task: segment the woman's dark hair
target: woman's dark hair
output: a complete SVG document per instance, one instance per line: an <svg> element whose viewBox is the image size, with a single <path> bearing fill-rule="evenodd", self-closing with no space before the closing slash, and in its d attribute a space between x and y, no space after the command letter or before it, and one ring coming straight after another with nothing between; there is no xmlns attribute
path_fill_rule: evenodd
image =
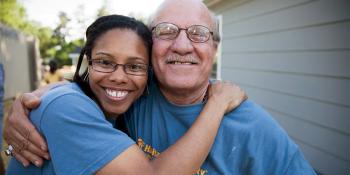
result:
<svg viewBox="0 0 350 175"><path fill-rule="evenodd" d="M119 15L110 15L104 16L99 18L95 21L87 28L86 33L86 42L80 53L79 57L76 71L73 78L73 82L76 82L89 97L94 97L94 96L89 86L88 82L84 80L88 73L87 69L82 75L79 75L80 68L84 57L89 60L91 59L92 50L97 39L103 34L110 30L115 29L126 29L134 31L142 40L148 52L149 59L151 57L152 41L152 35L147 26L140 21L130 17Z"/></svg>
<svg viewBox="0 0 350 175"><path fill-rule="evenodd" d="M54 74L58 68L57 62L54 60L50 60L49 64L50 70L49 70L51 74Z"/></svg>

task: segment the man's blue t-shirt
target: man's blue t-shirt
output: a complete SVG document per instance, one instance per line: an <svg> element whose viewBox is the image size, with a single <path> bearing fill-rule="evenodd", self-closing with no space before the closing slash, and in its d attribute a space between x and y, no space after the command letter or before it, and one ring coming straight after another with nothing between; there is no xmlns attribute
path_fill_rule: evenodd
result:
<svg viewBox="0 0 350 175"><path fill-rule="evenodd" d="M290 139L286 133L268 113L260 107L248 99L236 109L225 116L220 127L213 146L207 158L201 168L196 174L201 175L225 175L223 174L246 175L306 175L315 174L312 168L304 158L297 145ZM125 118L130 135L133 139L137 140L138 146L151 157L155 157L177 141L191 126L203 108L203 104L197 104L186 106L180 106L170 103L161 93L155 82L150 88L150 94L138 100L126 114Z"/></svg>
<svg viewBox="0 0 350 175"><path fill-rule="evenodd" d="M30 113L30 118L35 126L47 141L51 159L50 161L45 161L44 166L40 168L31 165L27 168L23 167L16 159L12 158L5 174L12 175L80 175L93 174L98 170L107 164L130 146L136 143L124 133L114 128L112 124L107 121L103 113L97 104L83 93L76 83L70 83L51 90L42 97L41 105Z"/></svg>

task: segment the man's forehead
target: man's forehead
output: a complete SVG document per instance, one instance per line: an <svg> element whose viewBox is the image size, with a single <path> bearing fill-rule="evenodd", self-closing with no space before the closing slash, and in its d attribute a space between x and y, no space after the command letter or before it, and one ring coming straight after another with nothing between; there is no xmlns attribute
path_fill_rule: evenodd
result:
<svg viewBox="0 0 350 175"><path fill-rule="evenodd" d="M191 5L187 4L186 5L186 1L182 1L185 3L181 3L172 1L168 3L166 3L160 6L160 7L156 12L154 17L152 21L153 26L159 23L164 22L169 22L177 25L180 27L187 27L193 25L202 25L206 26L211 27L212 23L212 21L208 9L200 3L190 1L188 2L192 2Z"/></svg>
<svg viewBox="0 0 350 175"><path fill-rule="evenodd" d="M196 25L200 25L205 26L209 28L212 28L212 25L210 21L206 20L193 20L193 17L191 20L187 19L182 20L178 18L177 19L167 18L160 18L156 19L152 22L153 26L154 26L160 23L164 23L165 22L174 24L178 26L179 27L184 28L188 28L189 26Z"/></svg>

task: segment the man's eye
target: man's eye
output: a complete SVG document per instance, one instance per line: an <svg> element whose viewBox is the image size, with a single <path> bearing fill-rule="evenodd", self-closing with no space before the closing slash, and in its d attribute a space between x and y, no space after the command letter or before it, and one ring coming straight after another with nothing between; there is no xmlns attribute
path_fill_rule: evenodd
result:
<svg viewBox="0 0 350 175"><path fill-rule="evenodd" d="M206 36L207 35L207 31L199 28L192 28L188 30L188 33L194 36Z"/></svg>
<svg viewBox="0 0 350 175"><path fill-rule="evenodd" d="M163 27L165 28L160 28L158 31L158 35L171 35L176 33L176 30L171 28Z"/></svg>

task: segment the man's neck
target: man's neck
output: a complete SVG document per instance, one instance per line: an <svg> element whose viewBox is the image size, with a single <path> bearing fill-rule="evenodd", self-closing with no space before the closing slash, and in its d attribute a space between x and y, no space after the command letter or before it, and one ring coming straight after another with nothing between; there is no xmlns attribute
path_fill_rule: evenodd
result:
<svg viewBox="0 0 350 175"><path fill-rule="evenodd" d="M197 103L202 102L206 94L206 92L209 84L210 83L206 84L201 87L194 90L182 89L172 89L166 88L161 86L159 87L161 92L169 102L170 102L177 105L188 105Z"/></svg>

